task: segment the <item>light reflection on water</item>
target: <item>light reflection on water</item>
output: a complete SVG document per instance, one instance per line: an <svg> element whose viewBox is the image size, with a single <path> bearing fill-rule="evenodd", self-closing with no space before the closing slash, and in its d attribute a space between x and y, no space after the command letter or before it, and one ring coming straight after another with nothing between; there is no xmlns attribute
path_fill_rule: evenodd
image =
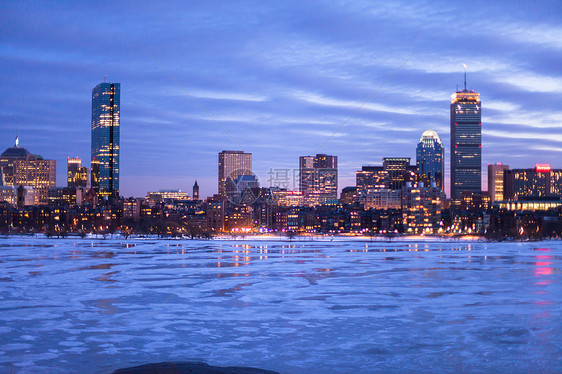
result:
<svg viewBox="0 0 562 374"><path fill-rule="evenodd" d="M29 238L14 238L0 242L0 370L10 372L108 372L116 368L166 360L200 360L216 365L256 366L288 373L442 371L478 371L553 372L562 367L562 329L561 242L526 243L424 242L401 242L245 241L85 240Z"/></svg>

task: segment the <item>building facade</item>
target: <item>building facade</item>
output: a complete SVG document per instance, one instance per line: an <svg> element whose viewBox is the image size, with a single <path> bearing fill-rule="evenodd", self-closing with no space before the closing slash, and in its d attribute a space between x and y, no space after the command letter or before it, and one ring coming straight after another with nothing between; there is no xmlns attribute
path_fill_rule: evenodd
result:
<svg viewBox="0 0 562 374"><path fill-rule="evenodd" d="M81 167L81 158L68 158L67 165L67 187L74 188L85 188L89 187L90 183L90 175L89 171L87 167Z"/></svg>
<svg viewBox="0 0 562 374"><path fill-rule="evenodd" d="M450 114L451 160L450 164L451 170L451 199L458 200L462 192L467 191L474 193L481 193L481 104L478 92L470 91L466 90L466 78L465 80L465 89L453 94L450 107Z"/></svg>
<svg viewBox="0 0 562 374"><path fill-rule="evenodd" d="M488 193L490 197L490 202L492 203L496 201L504 201L504 174L506 170L509 170L509 165L505 165L501 163L497 163L492 165L488 165Z"/></svg>
<svg viewBox="0 0 562 374"><path fill-rule="evenodd" d="M112 197L119 197L120 137L120 84L103 82L97 85L92 91L92 112L91 135L92 186L96 192L103 196ZM94 160L99 164L94 169Z"/></svg>
<svg viewBox="0 0 562 374"><path fill-rule="evenodd" d="M504 183L505 189L504 196L504 200L540 199L551 198L558 198L562 197L562 169L551 169L550 165L546 164L536 164L536 168L522 169L517 169L505 170L504 175Z"/></svg>
<svg viewBox="0 0 562 374"><path fill-rule="evenodd" d="M440 138L436 132L432 130L427 130L422 134L416 150L416 164L418 172L423 179L431 183L433 183L442 190L444 190L444 148Z"/></svg>
<svg viewBox="0 0 562 374"><path fill-rule="evenodd" d="M0 155L0 167L2 170L3 179L6 186L28 186L33 187L34 193L35 204L48 204L48 189L56 186L56 160L46 160L41 156L32 154L26 149L19 146L19 140L16 136L15 146L7 149Z"/></svg>
<svg viewBox="0 0 562 374"><path fill-rule="evenodd" d="M329 201L337 201L337 195L338 175L337 156L322 154L318 154L315 156L301 156L299 159L299 188L307 205L316 205L323 204Z"/></svg>
<svg viewBox="0 0 562 374"><path fill-rule="evenodd" d="M252 175L252 153L246 153L242 151L221 151L218 156L218 194L225 199L227 196L227 180L230 180L231 183L241 175Z"/></svg>

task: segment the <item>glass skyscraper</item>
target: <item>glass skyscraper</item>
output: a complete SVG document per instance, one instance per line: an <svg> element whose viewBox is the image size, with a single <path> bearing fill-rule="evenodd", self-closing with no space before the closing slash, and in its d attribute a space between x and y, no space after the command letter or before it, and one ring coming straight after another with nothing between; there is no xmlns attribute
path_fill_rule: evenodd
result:
<svg viewBox="0 0 562 374"><path fill-rule="evenodd" d="M435 182L437 187L439 187L442 191L444 188L444 148L438 134L433 130L427 130L422 134L416 150L416 164L419 174L427 180L431 182Z"/></svg>
<svg viewBox="0 0 562 374"><path fill-rule="evenodd" d="M466 89L466 82L464 90L453 93L450 107L451 165L451 198L457 200L465 190L474 193L481 193L481 104L478 92L470 91Z"/></svg>
<svg viewBox="0 0 562 374"><path fill-rule="evenodd" d="M233 181L238 179L241 175L252 175L252 153L246 153L242 151L232 151L224 150L218 154L218 192L221 197L226 197L229 190L233 190L229 187L229 183L233 183Z"/></svg>
<svg viewBox="0 0 562 374"><path fill-rule="evenodd" d="M91 156L92 164L96 164L96 168L92 167L92 188L102 196L115 197L119 197L119 165L120 143L120 84L103 82L97 85L92 91L92 120L91 143Z"/></svg>

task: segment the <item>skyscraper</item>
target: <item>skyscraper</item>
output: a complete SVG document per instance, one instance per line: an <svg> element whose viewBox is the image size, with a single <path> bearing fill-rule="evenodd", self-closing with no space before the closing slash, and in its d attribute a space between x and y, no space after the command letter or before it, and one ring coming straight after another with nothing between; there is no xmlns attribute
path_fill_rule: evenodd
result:
<svg viewBox="0 0 562 374"><path fill-rule="evenodd" d="M478 92L470 91L466 89L466 72L465 79L464 90L453 93L450 107L451 165L451 199L458 200L462 192L467 191L474 193L481 193L481 104Z"/></svg>
<svg viewBox="0 0 562 374"><path fill-rule="evenodd" d="M504 200L504 175L506 170L509 170L509 165L506 165L499 163L492 165L488 165L488 193L490 197L490 202L500 201Z"/></svg>
<svg viewBox="0 0 562 374"><path fill-rule="evenodd" d="M414 166L410 165L410 157L383 157L383 170L388 173L388 184L387 188L394 190L401 189L409 178L409 172L415 172L417 168Z"/></svg>
<svg viewBox="0 0 562 374"><path fill-rule="evenodd" d="M311 205L316 205L324 203L330 200L336 201L337 197L338 169L337 171L337 156L322 154L318 154L315 156L301 156L299 160L299 187L303 195L306 202Z"/></svg>
<svg viewBox="0 0 562 374"><path fill-rule="evenodd" d="M242 175L252 175L252 154L241 151L223 151L219 153L218 164L218 192L220 196L225 197L227 196L227 179L229 179L231 183Z"/></svg>
<svg viewBox="0 0 562 374"><path fill-rule="evenodd" d="M81 158L68 158L67 165L67 186L71 188L77 188L82 187L84 188L88 187L90 178L89 172L87 167L81 167Z"/></svg>
<svg viewBox="0 0 562 374"><path fill-rule="evenodd" d="M91 144L91 160L99 162L99 172L96 178L92 177L92 187L97 188L99 193L104 196L115 197L119 197L119 166L120 144L120 84L103 82L97 85L92 91L92 121ZM94 167L92 167L92 174L94 174Z"/></svg>
<svg viewBox="0 0 562 374"><path fill-rule="evenodd" d="M444 148L438 134L432 130L427 130L422 134L416 150L416 165L420 175L431 182L435 182L437 186L442 190L444 189Z"/></svg>

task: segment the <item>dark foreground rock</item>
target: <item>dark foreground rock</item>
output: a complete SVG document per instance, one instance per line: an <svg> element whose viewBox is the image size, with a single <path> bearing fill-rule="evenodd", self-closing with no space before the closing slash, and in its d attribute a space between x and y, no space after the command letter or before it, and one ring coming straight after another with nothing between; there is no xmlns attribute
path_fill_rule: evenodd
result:
<svg viewBox="0 0 562 374"><path fill-rule="evenodd" d="M191 362L178 362L174 363L170 362L165 362L161 363L155 363L142 365L129 368L119 369L113 372L113 374L279 374L279 373L272 371L248 367L222 367L212 366L205 363Z"/></svg>

